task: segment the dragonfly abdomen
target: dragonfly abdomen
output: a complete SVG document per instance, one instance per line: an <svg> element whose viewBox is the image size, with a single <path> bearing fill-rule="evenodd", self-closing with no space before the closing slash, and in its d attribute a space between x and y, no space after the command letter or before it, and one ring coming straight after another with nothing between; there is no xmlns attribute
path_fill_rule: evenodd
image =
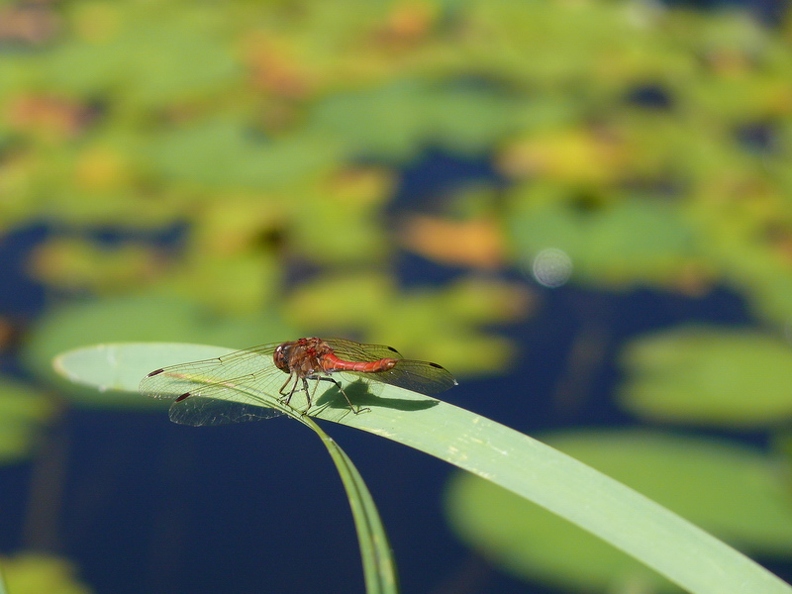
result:
<svg viewBox="0 0 792 594"><path fill-rule="evenodd" d="M373 373L385 371L392 369L398 361L398 359L389 358L385 358L373 361L347 361L341 359L331 352L323 354L320 360L322 367L325 372L340 371L350 371L368 373Z"/></svg>

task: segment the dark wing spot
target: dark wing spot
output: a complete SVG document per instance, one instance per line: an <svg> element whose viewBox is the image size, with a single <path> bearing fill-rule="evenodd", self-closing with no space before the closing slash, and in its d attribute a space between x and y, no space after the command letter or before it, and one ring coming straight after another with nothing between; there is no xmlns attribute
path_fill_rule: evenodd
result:
<svg viewBox="0 0 792 594"><path fill-rule="evenodd" d="M191 394L192 393L188 392L181 395L175 399L175 402L180 402L184 400L190 396Z"/></svg>
<svg viewBox="0 0 792 594"><path fill-rule="evenodd" d="M429 365L436 368L440 369L444 369L442 366L433 362L430 362Z"/></svg>
<svg viewBox="0 0 792 594"><path fill-rule="evenodd" d="M164 370L165 369L161 368L151 372L147 375L147 377L151 377L159 374L163 372Z"/></svg>
<svg viewBox="0 0 792 594"><path fill-rule="evenodd" d="M400 354L396 349L390 346L387 346L387 349L392 352L396 354Z"/></svg>

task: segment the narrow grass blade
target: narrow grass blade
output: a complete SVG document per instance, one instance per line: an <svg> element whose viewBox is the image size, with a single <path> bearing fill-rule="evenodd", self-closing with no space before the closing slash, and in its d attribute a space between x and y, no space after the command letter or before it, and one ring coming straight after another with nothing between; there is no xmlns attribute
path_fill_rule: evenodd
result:
<svg viewBox="0 0 792 594"><path fill-rule="evenodd" d="M423 395L384 385L381 394L360 394L355 403L371 410L364 414L352 415L341 397L320 385L315 396L317 405L310 413L316 418L340 423L390 439L432 455L482 477L538 504L585 529L652 568L686 590L696 594L741 594L745 592L761 592L765 594L792 594L790 586L742 554L680 517L629 488L566 455L514 430L459 408ZM190 360L189 345L116 344L97 348L66 353L57 359L55 366L75 380L94 385L101 366L107 365L108 355L125 372L115 374L117 388L135 391L138 381L148 370L152 349L173 350L162 363ZM229 391L228 398L250 403L252 397L242 389ZM136 381L120 380L136 376ZM148 367L140 366L144 358ZM219 355L229 349L218 349Z"/></svg>
<svg viewBox="0 0 792 594"><path fill-rule="evenodd" d="M347 493L354 518L362 556L366 588L367 593L398 593L398 586L396 570L388 539L376 507L368 489L355 466L343 450L317 425L308 417L303 417L301 421L315 431L323 442L334 461Z"/></svg>

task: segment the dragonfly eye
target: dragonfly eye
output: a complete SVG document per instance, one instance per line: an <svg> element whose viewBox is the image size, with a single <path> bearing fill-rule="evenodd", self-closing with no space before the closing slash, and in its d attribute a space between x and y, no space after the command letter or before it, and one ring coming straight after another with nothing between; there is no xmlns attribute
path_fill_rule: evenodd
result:
<svg viewBox="0 0 792 594"><path fill-rule="evenodd" d="M277 368L287 373L290 373L289 360L289 356L290 346L282 344L278 346L275 350L273 354L273 360Z"/></svg>

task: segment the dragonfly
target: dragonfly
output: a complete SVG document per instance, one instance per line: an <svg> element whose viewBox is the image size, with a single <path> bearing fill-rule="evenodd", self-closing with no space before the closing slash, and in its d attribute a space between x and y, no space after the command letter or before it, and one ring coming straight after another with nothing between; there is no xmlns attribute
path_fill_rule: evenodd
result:
<svg viewBox="0 0 792 594"><path fill-rule="evenodd" d="M368 410L354 406L339 379L357 379L376 392L378 383L396 386L427 395L435 395L458 384L449 371L437 363L403 358L397 350L389 346L363 343L337 338L306 337L291 341L267 344L233 352L220 357L174 365L152 371L140 382L139 391L153 398L173 400L169 412L170 419L176 423L196 426L225 424L266 419L281 415L285 412L267 405L266 401L254 395L260 393L276 398L282 405L290 406L294 394L303 393L307 404L303 413L311 409L314 392L321 381L332 383L344 397L351 411L356 414ZM235 400L228 399L233 394L238 395Z"/></svg>

